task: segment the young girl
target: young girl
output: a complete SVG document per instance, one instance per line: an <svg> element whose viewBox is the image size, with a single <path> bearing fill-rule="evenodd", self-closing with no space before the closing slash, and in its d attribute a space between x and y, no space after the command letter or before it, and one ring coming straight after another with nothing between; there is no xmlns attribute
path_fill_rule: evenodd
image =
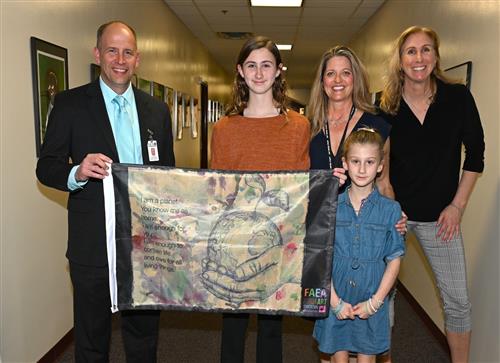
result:
<svg viewBox="0 0 500 363"><path fill-rule="evenodd" d="M310 133L308 120L299 114L286 108L286 86L281 69L282 65L280 53L272 41L263 37L255 37L247 41L243 46L238 57L233 92L233 100L226 112L226 116L221 119L214 125L211 144L211 169L272 171L285 170L307 170L309 166L309 143ZM282 327L280 316L258 315L257 349L257 362L281 363L282 359ZM221 362L232 363L243 362L246 330L248 323L248 314L223 314Z"/></svg>
<svg viewBox="0 0 500 363"><path fill-rule="evenodd" d="M375 362L375 355L388 351L390 347L390 335L387 296L395 281L399 271L401 257L404 253L403 237L396 231L395 224L401 216L401 210L398 203L381 195L375 185L375 178L383 169L384 144L380 135L372 129L362 128L352 132L345 142L343 149L343 165L350 177L352 184L338 197L338 203L332 277L331 306L329 317L316 322L314 329L314 336L318 343L321 352L331 355L331 363L348 362L350 352L357 353L358 362Z"/></svg>

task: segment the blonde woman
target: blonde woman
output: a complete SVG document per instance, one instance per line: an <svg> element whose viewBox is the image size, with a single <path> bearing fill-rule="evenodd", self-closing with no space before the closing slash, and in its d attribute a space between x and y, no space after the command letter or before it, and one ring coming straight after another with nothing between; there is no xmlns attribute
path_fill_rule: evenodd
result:
<svg viewBox="0 0 500 363"><path fill-rule="evenodd" d="M476 181L484 166L484 137L479 114L472 96L467 87L448 81L440 68L439 39L435 31L429 28L414 26L405 30L398 38L392 55L387 83L382 94L381 107L391 126L391 161L390 180L397 198L408 217L408 229L415 234L433 270L444 306L446 334L453 362L468 362L471 331L471 307L468 295L463 242L460 227L461 219ZM462 145L466 151L460 175Z"/></svg>
<svg viewBox="0 0 500 363"><path fill-rule="evenodd" d="M368 86L368 78L364 67L359 59L351 49L345 46L336 46L326 51L321 58L312 87L308 109L308 117L311 123L310 161L312 169L325 169L342 170L341 153L343 141L348 137L350 133L362 127L369 127L378 131L381 135L384 142L384 149L386 166L377 180L377 185L381 193L389 197L394 197L388 178L390 145L389 140L390 126L385 120L375 114L375 108L372 104Z"/></svg>
<svg viewBox="0 0 500 363"><path fill-rule="evenodd" d="M392 199L394 195L389 179L390 159L390 143L389 139L390 125L381 117L375 114L376 110L371 101L369 90L367 74L361 61L351 49L345 46L335 46L324 53L321 58L312 87L308 110L308 114L311 124L310 160L312 169L331 169L338 175L345 172L342 165L341 152L344 141L353 132L364 127L375 129L380 135L384 144L384 168L376 180L377 187L381 194ZM397 230L403 235L406 231L406 219L404 215L396 224ZM393 325L393 312L394 294L391 294L390 304L391 326ZM390 362L390 358L387 354L384 358L384 362ZM326 358L322 361L330 360L330 357ZM343 185L349 186L349 181ZM341 191L345 188L341 187Z"/></svg>

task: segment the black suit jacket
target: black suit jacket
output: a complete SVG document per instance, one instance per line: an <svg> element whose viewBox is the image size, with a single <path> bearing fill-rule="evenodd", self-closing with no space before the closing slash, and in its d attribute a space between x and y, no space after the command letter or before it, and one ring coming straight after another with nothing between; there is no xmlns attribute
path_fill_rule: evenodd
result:
<svg viewBox="0 0 500 363"><path fill-rule="evenodd" d="M36 174L42 184L68 192L67 182L72 166L80 164L88 153L102 153L119 163L119 158L98 79L89 84L57 94L50 116L46 134L37 165ZM98 179L90 179L83 189L70 192L68 203L68 247L66 255L69 260L80 264L92 266L107 266L104 202L102 181ZM166 104L135 88L133 88L139 121L144 164L170 166L174 166L173 142L170 115ZM147 145L150 135L157 141L159 161L150 163L147 150Z"/></svg>

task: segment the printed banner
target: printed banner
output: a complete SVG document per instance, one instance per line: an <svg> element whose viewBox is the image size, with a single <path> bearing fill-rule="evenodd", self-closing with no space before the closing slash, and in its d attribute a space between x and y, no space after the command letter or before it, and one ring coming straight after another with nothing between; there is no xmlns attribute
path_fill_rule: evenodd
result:
<svg viewBox="0 0 500 363"><path fill-rule="evenodd" d="M143 309L173 309L198 311L251 312L321 317L328 315L338 182L330 171L288 172L248 172L243 173L116 164L112 164L111 173L104 181L108 255L112 310Z"/></svg>

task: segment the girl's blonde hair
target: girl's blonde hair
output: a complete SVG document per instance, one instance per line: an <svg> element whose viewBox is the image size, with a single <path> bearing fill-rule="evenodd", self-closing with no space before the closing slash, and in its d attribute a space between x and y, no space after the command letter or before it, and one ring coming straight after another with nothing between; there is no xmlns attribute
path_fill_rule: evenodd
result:
<svg viewBox="0 0 500 363"><path fill-rule="evenodd" d="M446 77L441 69L439 48L440 42L437 33L431 28L419 26L412 26L403 31L395 41L391 57L390 57L386 84L381 97L380 108L385 112L393 115L397 113L402 95L404 80L405 76L401 66L401 61L404 43L412 35L418 33L424 33L431 39L436 58L436 64L434 69L431 74L431 86L432 102L436 91L436 79L439 79L446 83L455 83Z"/></svg>
<svg viewBox="0 0 500 363"><path fill-rule="evenodd" d="M359 128L351 133L346 139L343 145L342 154L343 157L347 157L348 154L353 145L356 144L363 145L368 144L377 146L381 162L384 157L384 141L382 137L375 129L371 128Z"/></svg>
<svg viewBox="0 0 500 363"><path fill-rule="evenodd" d="M353 92L352 96L354 106L364 112L375 113L375 108L372 104L367 73L362 63L353 51L349 48L345 46L335 46L324 53L321 58L311 90L309 103L307 109L307 115L311 123L311 138L320 132L328 116L328 104L329 100L324 90L323 79L327 64L330 59L334 57L346 57L350 62L353 74Z"/></svg>
<svg viewBox="0 0 500 363"><path fill-rule="evenodd" d="M249 98L249 88L244 79L236 69L239 64L241 67L252 51L263 48L267 48L273 55L278 68L282 63L281 55L275 43L268 38L263 36L257 36L247 40L242 47L238 56L235 69L235 76L233 84L232 99L225 112L227 116L242 114L247 105ZM287 85L282 70L279 75L275 78L272 88L273 98L275 105L280 111L281 114L286 114L288 102L286 93L287 89Z"/></svg>

